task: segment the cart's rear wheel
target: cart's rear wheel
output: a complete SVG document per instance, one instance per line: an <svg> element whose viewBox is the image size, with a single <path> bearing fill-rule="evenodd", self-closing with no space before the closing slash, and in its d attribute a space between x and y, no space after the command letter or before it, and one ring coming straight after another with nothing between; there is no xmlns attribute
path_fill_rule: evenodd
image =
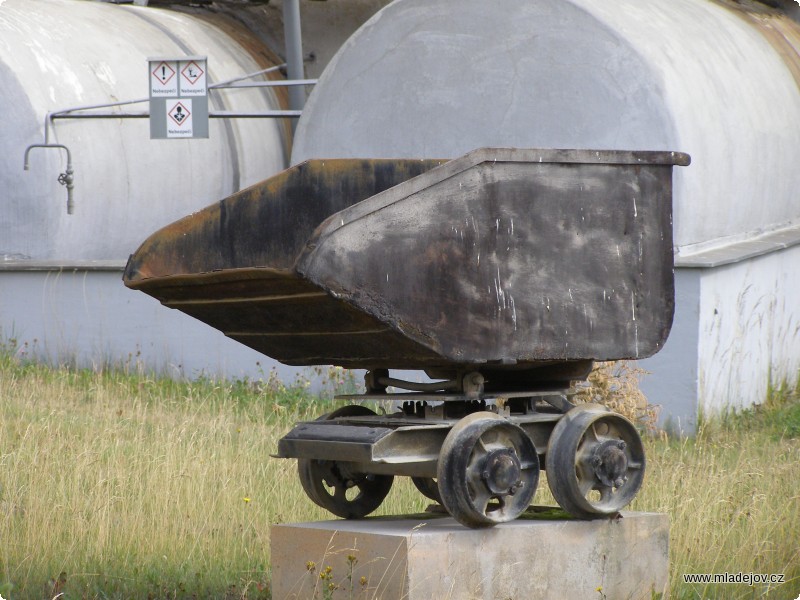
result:
<svg viewBox="0 0 800 600"><path fill-rule="evenodd" d="M562 508L573 515L582 518L595 518L615 514L633 500L643 481L645 468L645 457L642 441L633 424L625 418L603 406L595 404L583 404L569 411L557 424L550 437L546 457L546 470L549 486L555 498Z"/></svg>
<svg viewBox="0 0 800 600"><path fill-rule="evenodd" d="M442 446L437 469L438 486L444 507L460 523L473 528L486 527L515 519L528 507L535 492L539 476L539 460L532 441L522 428L491 412L476 412L462 419L451 429Z"/></svg>
<svg viewBox="0 0 800 600"><path fill-rule="evenodd" d="M412 481L417 490L427 498L442 505L442 500L440 495L437 481L433 478L423 477L411 477Z"/></svg>
<svg viewBox="0 0 800 600"><path fill-rule="evenodd" d="M298 459L298 468L301 484L309 498L321 507L342 518L353 519L364 517L378 508L389 492L393 481L393 476L358 473L350 473L342 462L311 459Z"/></svg>
<svg viewBox="0 0 800 600"><path fill-rule="evenodd" d="M319 506L342 518L354 519L363 517L377 509L390 491L394 476L351 472L346 463L336 461L312 459L298 459L298 473L302 487L311 500ZM340 417L364 416L375 415L373 411L361 405L347 405L322 416L317 420L330 420Z"/></svg>

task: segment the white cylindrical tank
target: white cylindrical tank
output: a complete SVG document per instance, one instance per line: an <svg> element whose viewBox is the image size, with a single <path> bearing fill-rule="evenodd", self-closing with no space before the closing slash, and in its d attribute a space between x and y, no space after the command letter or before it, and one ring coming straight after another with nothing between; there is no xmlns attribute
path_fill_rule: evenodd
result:
<svg viewBox="0 0 800 600"><path fill-rule="evenodd" d="M56 181L67 165L63 150L32 149L29 170L23 171L23 156L27 146L43 142L46 113L74 107L146 98L149 92L148 57L208 56L208 84L242 76L271 66L266 49L228 22L222 26L209 19L155 8L73 0L5 0L0 6L0 258L62 261L123 260L155 229L284 169L288 161L288 125L283 119L210 120L208 139L150 140L148 119L123 119L55 120L49 130L49 143L65 144L71 151L75 174L75 214L66 215L66 190ZM249 89L209 92L209 109L249 113L284 108L273 91ZM125 112L147 111L148 102L103 110Z"/></svg>
<svg viewBox="0 0 800 600"><path fill-rule="evenodd" d="M799 223L800 77L800 26L787 17L756 3L735 4L726 0L496 0L397 0L370 19L337 53L311 95L297 130L292 163L313 157L453 157L482 146L684 151L692 155L692 165L675 173L675 245L684 254Z"/></svg>

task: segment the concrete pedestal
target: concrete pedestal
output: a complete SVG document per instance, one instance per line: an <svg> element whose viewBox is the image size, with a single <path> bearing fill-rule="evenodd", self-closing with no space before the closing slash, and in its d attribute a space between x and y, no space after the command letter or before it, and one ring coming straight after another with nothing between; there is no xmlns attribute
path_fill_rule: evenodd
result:
<svg viewBox="0 0 800 600"><path fill-rule="evenodd" d="M666 591L668 576L669 520L667 515L629 512L619 519L590 521L552 518L552 512L531 509L520 519L488 529L474 530L463 527L448 516L418 515L414 517L375 518L356 521L343 520L277 525L271 529L273 600L321 598L371 600L525 600L577 598L652 599L652 594Z"/></svg>

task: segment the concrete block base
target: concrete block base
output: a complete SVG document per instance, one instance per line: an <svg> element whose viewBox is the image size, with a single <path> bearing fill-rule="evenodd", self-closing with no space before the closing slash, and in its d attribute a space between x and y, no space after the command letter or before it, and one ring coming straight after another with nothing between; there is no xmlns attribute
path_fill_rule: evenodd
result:
<svg viewBox="0 0 800 600"><path fill-rule="evenodd" d="M271 530L273 598L305 600L316 598L380 600L523 600L580 598L649 599L667 590L668 575L669 516L661 514L625 512L619 519L590 521L552 518L562 511L533 507L518 520L487 529L473 530L463 527L448 516L421 515L348 521L342 520L276 525Z"/></svg>

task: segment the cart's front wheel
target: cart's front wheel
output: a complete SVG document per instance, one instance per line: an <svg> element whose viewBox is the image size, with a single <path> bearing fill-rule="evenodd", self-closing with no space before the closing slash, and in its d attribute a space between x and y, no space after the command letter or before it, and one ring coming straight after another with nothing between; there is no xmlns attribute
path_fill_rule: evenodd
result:
<svg viewBox="0 0 800 600"><path fill-rule="evenodd" d="M633 500L643 481L645 468L645 457L642 441L633 424L621 415L612 412L606 407L595 404L584 404L570 410L557 424L550 437L546 457L546 467L547 479L553 495L561 507L573 515L582 518L595 518L615 514Z"/></svg>
<svg viewBox="0 0 800 600"><path fill-rule="evenodd" d="M535 492L539 476L539 462L535 447L529 436L517 425L491 412L476 412L462 419L451 429L442 446L437 469L438 486L443 505L452 516L462 524L473 528L486 527L515 519L528 507Z"/></svg>
<svg viewBox="0 0 800 600"><path fill-rule="evenodd" d="M298 473L302 487L311 500L319 506L342 518L353 519L364 517L378 508L389 492L393 481L394 476L352 472L348 464L329 460L307 459L298 459ZM322 416L317 420L330 420L342 417L354 417L376 415L372 410L360 405L347 405Z"/></svg>

